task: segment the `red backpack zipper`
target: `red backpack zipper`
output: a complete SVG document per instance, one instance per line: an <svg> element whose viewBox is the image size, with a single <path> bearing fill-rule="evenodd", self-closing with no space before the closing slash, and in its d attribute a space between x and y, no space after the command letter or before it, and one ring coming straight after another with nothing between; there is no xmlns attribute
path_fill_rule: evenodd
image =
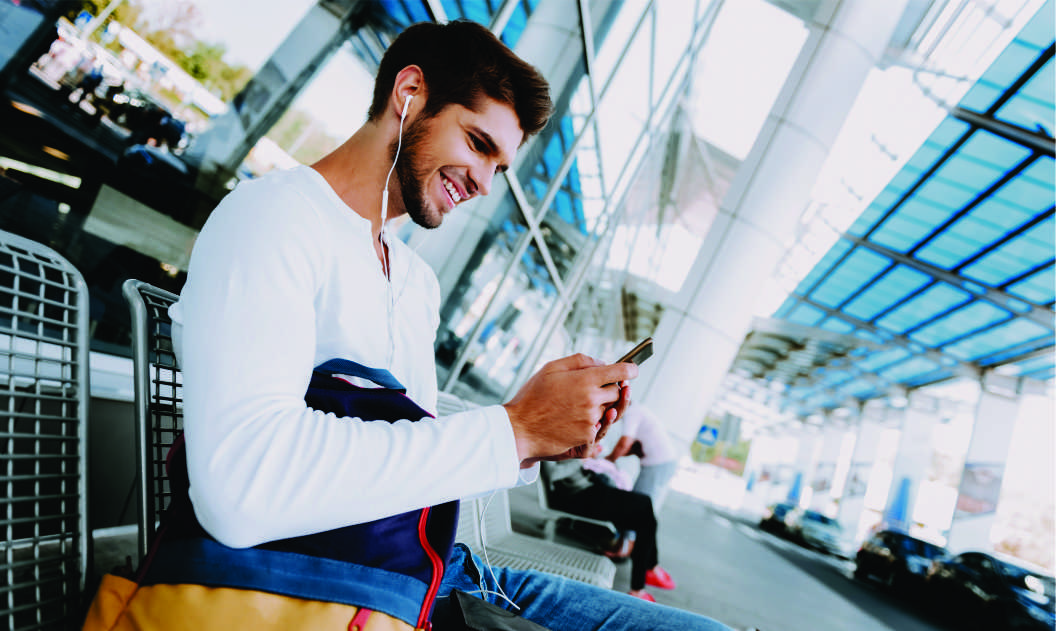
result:
<svg viewBox="0 0 1056 631"><path fill-rule="evenodd" d="M443 574L443 561L431 545L427 537L426 528L430 507L425 507L421 513L418 525L418 534L420 542L431 562L433 570L433 574L418 620L417 629L431 629L431 623L429 619L429 614L439 589Z"/></svg>

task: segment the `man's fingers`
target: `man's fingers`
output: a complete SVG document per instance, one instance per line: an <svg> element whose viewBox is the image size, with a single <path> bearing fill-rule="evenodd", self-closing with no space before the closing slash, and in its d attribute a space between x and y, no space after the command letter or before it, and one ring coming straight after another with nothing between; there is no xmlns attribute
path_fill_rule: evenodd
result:
<svg viewBox="0 0 1056 631"><path fill-rule="evenodd" d="M621 382L638 377L638 366L628 362L619 363L599 366L589 369L593 378L600 385L611 385L615 386Z"/></svg>
<svg viewBox="0 0 1056 631"><path fill-rule="evenodd" d="M573 355L547 362L543 371L561 371L576 370L604 365L596 360L582 353L578 353Z"/></svg>

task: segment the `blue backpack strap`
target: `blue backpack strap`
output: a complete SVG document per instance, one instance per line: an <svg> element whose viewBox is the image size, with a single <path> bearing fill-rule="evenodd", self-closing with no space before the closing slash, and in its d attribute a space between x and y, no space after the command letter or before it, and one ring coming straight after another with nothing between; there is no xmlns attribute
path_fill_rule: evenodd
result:
<svg viewBox="0 0 1056 631"><path fill-rule="evenodd" d="M345 375L367 379L381 387L405 393L406 389L387 369L377 368L371 368L346 359L331 359L314 368L315 372L326 373L330 375Z"/></svg>

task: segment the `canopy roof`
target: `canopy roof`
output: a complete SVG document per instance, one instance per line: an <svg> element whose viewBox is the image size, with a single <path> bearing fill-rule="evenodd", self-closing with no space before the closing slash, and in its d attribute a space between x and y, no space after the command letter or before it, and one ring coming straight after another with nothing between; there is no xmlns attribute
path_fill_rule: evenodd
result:
<svg viewBox="0 0 1056 631"><path fill-rule="evenodd" d="M990 369L1016 377L1051 380L1054 373L1054 233L1054 32L1051 10L1042 10L1034 17L856 221L804 279L773 316L777 319L868 342L791 378L773 370L762 371L738 359L733 371L762 380L787 384L785 409L802 415L839 407L850 399L862 400L886 395L894 388L913 388ZM800 331L802 344L812 337Z"/></svg>

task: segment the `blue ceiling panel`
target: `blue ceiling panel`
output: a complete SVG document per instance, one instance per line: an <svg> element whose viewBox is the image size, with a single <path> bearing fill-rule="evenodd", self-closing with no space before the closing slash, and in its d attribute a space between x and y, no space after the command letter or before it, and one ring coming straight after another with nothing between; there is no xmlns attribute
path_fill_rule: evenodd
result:
<svg viewBox="0 0 1056 631"><path fill-rule="evenodd" d="M962 138L965 134L971 130L971 126L965 122L951 117L948 117L942 121L925 142L937 144L938 146L949 147Z"/></svg>
<svg viewBox="0 0 1056 631"><path fill-rule="evenodd" d="M905 253L909 251L933 232L936 227L947 220L953 214L953 210L947 207L937 206L914 197L906 201L895 214L890 216L869 236L869 240L897 251Z"/></svg>
<svg viewBox="0 0 1056 631"><path fill-rule="evenodd" d="M986 131L980 130L973 134L969 140L962 146L957 155L946 164L958 164L962 156L968 162L974 162L984 167L988 171L993 170L1002 175L1031 155L1031 151L1020 144L1005 139ZM958 181L973 185L978 190L984 189L986 180L982 179L978 180L955 178ZM981 175L984 171L980 171L974 166L969 166L968 173ZM939 177L949 177L949 174L941 173ZM962 166L954 172L960 174Z"/></svg>
<svg viewBox="0 0 1056 631"><path fill-rule="evenodd" d="M862 370L867 372L874 373L885 367L904 360L910 356L910 352L906 349L901 347L894 347L872 353L865 358L857 362L856 366Z"/></svg>
<svg viewBox="0 0 1056 631"><path fill-rule="evenodd" d="M939 366L935 363L923 357L917 356L890 366L880 371L880 375L884 378L895 383L904 382L920 375L927 374L935 371Z"/></svg>
<svg viewBox="0 0 1056 631"><path fill-rule="evenodd" d="M1022 345L1000 349L997 351L988 355L978 356L976 361L982 367L991 367L997 365L1006 364L1026 355L1032 355L1040 351L1051 350L1051 345L1050 340L1039 338Z"/></svg>
<svg viewBox="0 0 1056 631"><path fill-rule="evenodd" d="M880 313L889 309L931 281L931 277L914 269L899 265L887 273L880 279L842 308L848 314L865 321L870 321Z"/></svg>
<svg viewBox="0 0 1056 631"><path fill-rule="evenodd" d="M1056 274L1054 274L1054 267L1052 265L1008 287L1007 292L1019 296L1035 304L1051 306L1056 299Z"/></svg>
<svg viewBox="0 0 1056 631"><path fill-rule="evenodd" d="M948 149L948 144L941 144L934 142L929 138L911 157L907 163L918 169L923 171L931 168L942 156Z"/></svg>
<svg viewBox="0 0 1056 631"><path fill-rule="evenodd" d="M1026 319L1015 319L949 345L943 350L964 361L971 361L991 355L1000 350L1035 340L1044 340L1052 332Z"/></svg>
<svg viewBox="0 0 1056 631"><path fill-rule="evenodd" d="M916 252L917 258L947 270L951 269L980 252L996 238L1005 235L1003 231L966 215Z"/></svg>
<svg viewBox="0 0 1056 631"><path fill-rule="evenodd" d="M789 321L807 326L814 326L826 315L823 311L807 304L800 304L785 318Z"/></svg>
<svg viewBox="0 0 1056 631"><path fill-rule="evenodd" d="M961 104L964 107L979 111L984 111L990 107L1001 95L1003 91L1000 87L988 81L980 80L968 91L962 99Z"/></svg>
<svg viewBox="0 0 1056 631"><path fill-rule="evenodd" d="M1010 312L985 302L974 301L918 329L912 331L908 334L910 339L932 348L938 347L967 334L1011 317Z"/></svg>
<svg viewBox="0 0 1056 631"><path fill-rule="evenodd" d="M1053 41L1053 25L1056 21L1056 9L1052 1L1044 3L1033 17L1023 27L1015 39L1019 44L1032 47L1040 51L1051 45Z"/></svg>
<svg viewBox="0 0 1056 631"><path fill-rule="evenodd" d="M848 230L848 233L855 236L862 236L875 225L878 220L886 213L887 207L874 202L868 206Z"/></svg>
<svg viewBox="0 0 1056 631"><path fill-rule="evenodd" d="M905 191L918 182L925 169L907 163L892 179L888 186L897 190Z"/></svg>
<svg viewBox="0 0 1056 631"><path fill-rule="evenodd" d="M1017 96L1006 103L997 113L997 117L1004 121L1027 129L1036 130L1040 129L1049 136L1053 133L1054 108L1052 104L1044 102L1025 96ZM1049 63L1050 71L1049 82L1053 81L1051 74L1051 62Z"/></svg>
<svg viewBox="0 0 1056 631"><path fill-rule="evenodd" d="M1019 177L1003 186L995 193L995 197L1006 203L1024 208L1029 213L1033 215L1053 205L1052 186L1030 176L1041 175L1041 171L1052 168L1052 159L1047 159L1027 169L1023 177Z"/></svg>
<svg viewBox="0 0 1056 631"><path fill-rule="evenodd" d="M793 295L787 298L775 312L773 317L779 319L784 319L795 307L799 303L798 298Z"/></svg>
<svg viewBox="0 0 1056 631"><path fill-rule="evenodd" d="M992 286L1000 286L1021 275L1051 260L1055 251L1054 236L1056 229L1053 218L1048 218L963 269L962 274L967 277Z"/></svg>
<svg viewBox="0 0 1056 631"><path fill-rule="evenodd" d="M1037 215L1036 211L1029 211L1021 205L1010 203L1005 199L1015 199L1014 194L1010 194L1010 186L1006 185L999 190L997 194L987 198L972 210L971 215L974 219L1000 231L1002 236L1030 221Z"/></svg>
<svg viewBox="0 0 1056 631"><path fill-rule="evenodd" d="M981 80L1001 86L1008 86L1017 80L1037 58L1040 51L1039 48L1026 42L1013 40L1005 49L982 76ZM980 111L985 111L989 107L979 108Z"/></svg>
<svg viewBox="0 0 1056 631"><path fill-rule="evenodd" d="M856 373L845 371L829 371L819 383L823 386L828 388L832 388L847 382L855 377Z"/></svg>
<svg viewBox="0 0 1056 631"><path fill-rule="evenodd" d="M1051 352L1049 354L1013 364L1018 369L1018 374L1023 375L1040 370L1051 369L1053 364L1054 358Z"/></svg>
<svg viewBox="0 0 1056 631"><path fill-rule="evenodd" d="M813 300L823 305L834 308L838 306L860 288L862 284L870 279L892 263L888 258L864 248L856 248L812 293Z"/></svg>
<svg viewBox="0 0 1056 631"><path fill-rule="evenodd" d="M853 332L855 336L872 343L877 344L881 344L885 342L890 338L878 331L872 331L865 329L859 329Z"/></svg>
<svg viewBox="0 0 1056 631"><path fill-rule="evenodd" d="M820 326L822 329L842 334L851 333L855 327L851 324L839 318L833 317L828 317Z"/></svg>
<svg viewBox="0 0 1056 631"><path fill-rule="evenodd" d="M869 398L878 394L878 389L876 384L868 380L861 379L852 382L844 386L841 391L852 397L863 399Z"/></svg>
<svg viewBox="0 0 1056 631"><path fill-rule="evenodd" d="M964 303L972 297L969 293L944 283L937 283L925 291L884 316L877 321L877 325L896 334L901 334L913 327L951 309L956 306Z"/></svg>
<svg viewBox="0 0 1056 631"><path fill-rule="evenodd" d="M1043 187L1047 187L1050 191L1056 182L1056 161L1050 156L1040 156L1036 161L1021 174L1020 179L1026 178L1041 185Z"/></svg>
<svg viewBox="0 0 1056 631"><path fill-rule="evenodd" d="M951 209L959 209L971 202L979 193L978 188L970 186L964 183L947 179L936 175L934 175L913 194L916 198L924 200L934 205Z"/></svg>
<svg viewBox="0 0 1056 631"><path fill-rule="evenodd" d="M845 240L840 240L831 248L805 277L800 283L799 287L804 291L810 288L828 272L851 248L852 244Z"/></svg>
<svg viewBox="0 0 1056 631"><path fill-rule="evenodd" d="M1039 380L1052 380L1056 372L1056 368L1052 367L1046 370L1044 369L1032 372L1026 375L1031 378Z"/></svg>

